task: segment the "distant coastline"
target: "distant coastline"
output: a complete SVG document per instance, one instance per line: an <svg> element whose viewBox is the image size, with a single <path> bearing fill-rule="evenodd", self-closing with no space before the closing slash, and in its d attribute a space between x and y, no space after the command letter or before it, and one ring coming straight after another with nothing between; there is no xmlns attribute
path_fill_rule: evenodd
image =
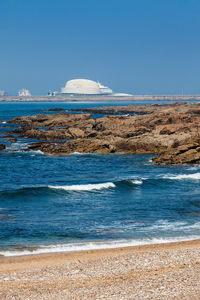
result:
<svg viewBox="0 0 200 300"><path fill-rule="evenodd" d="M200 100L200 95L138 95L126 96L98 95L57 95L55 96L23 96L25 97L17 96L0 96L0 102L44 102L42 101L51 102L61 102L82 101L103 101L107 102L116 101L150 101L192 101L196 100L196 101Z"/></svg>

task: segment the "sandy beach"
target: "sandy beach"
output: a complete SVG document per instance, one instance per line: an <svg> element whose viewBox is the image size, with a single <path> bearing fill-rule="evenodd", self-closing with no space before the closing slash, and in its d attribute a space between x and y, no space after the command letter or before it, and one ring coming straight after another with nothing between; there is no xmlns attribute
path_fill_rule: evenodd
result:
<svg viewBox="0 0 200 300"><path fill-rule="evenodd" d="M36 255L16 257L0 257L0 299L32 299L49 299L140 299L200 299L200 240L182 242L139 246L100 250L94 250L70 253L63 253Z"/></svg>

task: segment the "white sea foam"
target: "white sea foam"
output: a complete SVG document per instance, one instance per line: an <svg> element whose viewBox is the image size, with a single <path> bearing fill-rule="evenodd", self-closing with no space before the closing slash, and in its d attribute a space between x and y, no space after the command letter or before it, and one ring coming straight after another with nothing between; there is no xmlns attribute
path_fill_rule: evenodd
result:
<svg viewBox="0 0 200 300"><path fill-rule="evenodd" d="M83 153L77 152L76 151L71 154L75 155L81 155Z"/></svg>
<svg viewBox="0 0 200 300"><path fill-rule="evenodd" d="M28 148L28 144L27 143L23 143L17 142L16 143L12 143L12 144L6 146L6 150L10 152L12 151L17 152L21 152L26 149Z"/></svg>
<svg viewBox="0 0 200 300"><path fill-rule="evenodd" d="M88 155L88 154L92 155L94 153L87 153L83 152L85 153L78 152L74 151L76 152L71 153L71 155Z"/></svg>
<svg viewBox="0 0 200 300"><path fill-rule="evenodd" d="M31 150L29 151L28 152L28 153L35 154L39 154L43 155L45 153L40 150Z"/></svg>
<svg viewBox="0 0 200 300"><path fill-rule="evenodd" d="M81 155L82 156L86 155L89 156L87 155L93 156L97 155L99 154L95 153L83 152L85 153L76 151L72 153L69 154L72 155Z"/></svg>
<svg viewBox="0 0 200 300"><path fill-rule="evenodd" d="M131 182L134 184L138 185L142 185L143 183L143 181L141 180L132 180Z"/></svg>
<svg viewBox="0 0 200 300"><path fill-rule="evenodd" d="M163 177L164 179L177 180L189 179L190 180L200 180L200 173L198 172L199 173L189 174L182 174L174 176L167 176L167 175Z"/></svg>
<svg viewBox="0 0 200 300"><path fill-rule="evenodd" d="M98 242L100 241L77 243L58 244L52 245L42 245L35 249L35 247L32 249L14 250L16 249L10 250L4 250L0 251L0 255L9 256L16 256L27 255L47 253L68 252L72 252L88 250L103 249L108 249L124 247L130 246L134 246L150 244L156 244L172 242L186 241L189 240L199 239L200 237L199 235L191 235L187 237L182 236L167 238L156 238L134 239L129 239L109 241L104 241Z"/></svg>
<svg viewBox="0 0 200 300"><path fill-rule="evenodd" d="M91 184L79 185L63 186L59 186L49 185L48 187L52 189L56 189L70 191L85 191L98 190L110 188L114 188L115 186L115 184L111 182L106 182L108 183Z"/></svg>
<svg viewBox="0 0 200 300"><path fill-rule="evenodd" d="M190 171L196 170L199 170L200 169L200 165L193 165L195 166L190 166L186 169Z"/></svg>
<svg viewBox="0 0 200 300"><path fill-rule="evenodd" d="M3 124L7 124L7 122L5 121L0 122Z"/></svg>
<svg viewBox="0 0 200 300"><path fill-rule="evenodd" d="M200 229L200 222L195 222L197 223L190 224L187 222L181 221L171 222L163 220L159 220L151 226L140 228L138 228L138 231L149 232L155 231L156 230L164 232L168 231L172 232L176 232L180 231L185 232L189 231L192 229Z"/></svg>
<svg viewBox="0 0 200 300"><path fill-rule="evenodd" d="M38 154L42 155L45 153L40 150L31 150L27 151L28 149L28 143L19 143L21 142L17 143L17 142L6 146L6 151L10 152L14 152L21 153L23 152L31 154Z"/></svg>

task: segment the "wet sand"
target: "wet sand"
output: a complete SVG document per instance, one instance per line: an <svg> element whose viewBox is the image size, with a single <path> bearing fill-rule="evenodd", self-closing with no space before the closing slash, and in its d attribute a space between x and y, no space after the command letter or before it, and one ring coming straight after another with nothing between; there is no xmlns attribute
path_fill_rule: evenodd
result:
<svg viewBox="0 0 200 300"><path fill-rule="evenodd" d="M94 250L70 253L59 253L13 257L0 257L0 299L15 299L19 300L36 299L40 300L45 299L82 299L173 299L200 299L200 240L172 243L140 246L99 250Z"/></svg>

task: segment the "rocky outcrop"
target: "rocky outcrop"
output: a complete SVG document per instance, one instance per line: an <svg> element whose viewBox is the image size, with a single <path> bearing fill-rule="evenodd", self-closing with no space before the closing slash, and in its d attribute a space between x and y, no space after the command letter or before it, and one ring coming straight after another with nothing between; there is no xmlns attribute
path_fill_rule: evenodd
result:
<svg viewBox="0 0 200 300"><path fill-rule="evenodd" d="M70 114L66 113L50 114L42 114L34 116L28 116L13 119L10 123L14 124L18 124L18 128L9 132L25 138L33 138L40 141L30 144L29 148L41 150L45 153L49 153L58 155L63 154L69 154L74 152L89 153L158 153L153 159L155 163L160 164L183 163L199 163L200 135L200 104L174 103L175 104L155 105L149 105L114 107L92 108L84 109L88 114ZM92 114L93 112L105 114L100 118L93 118ZM106 115L108 111L112 115Z"/></svg>
<svg viewBox="0 0 200 300"><path fill-rule="evenodd" d="M200 139L198 138L194 139L190 140L191 139L184 141L184 145L178 145L176 148L170 147L167 150L161 151L152 159L155 163L160 164L189 164L187 163L194 164L199 164L200 162Z"/></svg>
<svg viewBox="0 0 200 300"><path fill-rule="evenodd" d="M49 143L45 142L41 143L34 143L30 145L29 149L36 150L40 150L44 152L45 153L50 153L55 155L64 154L70 154L75 152L84 153L111 153L115 152L115 148L111 145L109 141L104 140L92 139L76 139L76 140L63 143Z"/></svg>
<svg viewBox="0 0 200 300"><path fill-rule="evenodd" d="M5 149L5 145L1 144L0 145L0 151L4 150Z"/></svg>
<svg viewBox="0 0 200 300"><path fill-rule="evenodd" d="M70 111L77 112L77 111L91 113L107 115L116 114L128 114L132 115L137 114L151 114L155 112L166 111L187 112L194 114L200 114L200 103L194 104L187 103L181 102L178 102L174 103L162 104L140 105L135 105L131 104L127 106L106 106L95 108L89 108L79 109L81 108L73 109L68 110Z"/></svg>
<svg viewBox="0 0 200 300"><path fill-rule="evenodd" d="M50 112L55 112L64 111L65 109L64 108L56 107L57 108L53 108L46 110Z"/></svg>

